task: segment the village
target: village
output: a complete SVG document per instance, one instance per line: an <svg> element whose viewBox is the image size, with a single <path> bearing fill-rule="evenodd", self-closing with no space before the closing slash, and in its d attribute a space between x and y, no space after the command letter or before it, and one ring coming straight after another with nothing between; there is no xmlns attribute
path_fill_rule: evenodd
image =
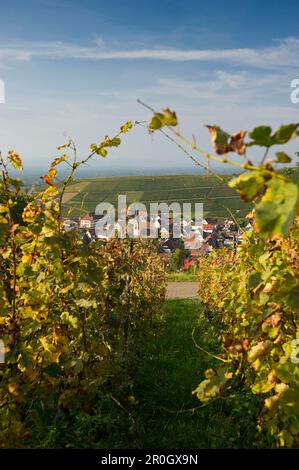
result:
<svg viewBox="0 0 299 470"><path fill-rule="evenodd" d="M165 268L169 270L171 255L179 250L184 251L181 264L177 266L178 270L186 271L192 266L196 265L199 258L203 256L207 258L212 251L224 247L235 250L238 244L242 243L243 233L253 227L250 221L245 221L240 225L231 219L218 219L207 217L202 219L200 224L193 219L179 221L170 214L163 216L159 210L156 216L141 212L125 218L125 227L123 219L118 219L115 223L103 222L103 215L99 215L89 212L79 217L70 219L64 219L63 223L65 230L77 229L87 243L100 239L105 240L111 238L124 236L125 232L131 239L144 238L154 238L158 240L158 253L163 259Z"/></svg>

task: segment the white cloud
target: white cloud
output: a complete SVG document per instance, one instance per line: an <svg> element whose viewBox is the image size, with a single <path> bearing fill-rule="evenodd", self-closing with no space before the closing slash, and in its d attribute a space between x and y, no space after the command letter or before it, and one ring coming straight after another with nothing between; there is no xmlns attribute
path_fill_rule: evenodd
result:
<svg viewBox="0 0 299 470"><path fill-rule="evenodd" d="M291 67L297 67L299 58L299 37L286 38L276 43L274 46L263 48L205 49L207 50L193 49L155 48L150 49L122 50L111 49L103 47L104 43L102 38L96 36L95 41L98 47L93 45L85 47L75 44L60 42L26 42L4 45L0 46L0 61L14 60L21 61L39 57L55 59L109 60L124 59L135 60L146 59L168 61L176 61L180 62L191 61L222 62L235 65L244 65L264 68Z"/></svg>
<svg viewBox="0 0 299 470"><path fill-rule="evenodd" d="M6 105L2 105L0 120L0 141L3 149L15 148L24 155L26 163L44 165L53 159L56 146L62 144L65 140L64 133L73 137L76 141L80 156L85 156L90 143L100 141L106 134L114 135L120 125L129 119L141 121L149 119L150 113L135 102L138 96L158 109L168 105L177 111L183 133L187 136L196 135L201 147L209 151L212 149L209 135L203 124L218 124L230 133L242 129L250 129L260 124L270 124L275 130L280 124L298 121L298 106L292 105L287 94L284 104L280 104L275 100L269 99L266 104L258 100L259 95L266 94L264 86L258 91L254 75L241 72L239 77L235 72L231 77L227 73L223 82L223 71L217 71L211 80L202 81L162 78L148 88L144 87L129 91L114 91L115 95L109 96L107 101L102 92L97 99L82 99L66 97L62 99L44 98L29 103L22 109L13 109ZM190 161L174 146L161 135L149 136L145 126L138 126L124 138L122 145L106 160L100 159L97 168L107 168L111 165L122 167L143 166L165 166L176 167L186 165L186 171L192 168ZM271 78L262 77L260 83L272 81L272 86L279 85L279 75ZM291 145L291 150L299 150L296 142ZM236 82L240 82L240 88L233 88ZM252 88L247 88L251 82Z"/></svg>
<svg viewBox="0 0 299 470"><path fill-rule="evenodd" d="M196 80L185 79L184 77L167 78L163 77L153 81L151 85L140 86L133 89L122 90L118 88L105 91L98 92L98 96L110 98L112 100L116 99L121 102L135 101L137 97L153 103L158 103L158 106L168 104L177 103L190 106L194 105L200 107L204 104L208 104L211 108L216 108L223 105L234 104L239 104L248 107L254 107L258 104L271 105L281 102L286 105L290 105L290 97L291 90L290 86L292 74L286 71L280 71L280 73L266 73L260 74L253 70L230 72L222 70L209 71L209 76L205 73Z"/></svg>
<svg viewBox="0 0 299 470"><path fill-rule="evenodd" d="M203 125L217 123L231 133L242 128L250 129L259 124L270 124L275 128L281 124L298 120L298 107L290 103L290 80L297 77L299 53L299 38L288 38L264 49L230 49L208 50L154 49L120 50L108 48L102 38L96 36L89 47L59 42L27 43L0 45L0 65L11 66L17 61L28 61L40 58L61 59L107 60L120 59L154 59L168 61L209 61L213 63L213 70L199 70L191 79L183 67L178 67L182 71L178 74L152 79L150 83L137 77L129 87L120 80L111 82L110 87L99 91L95 88L81 95L72 90L62 98L50 95L48 86L31 100L32 90L23 96L20 101L1 105L0 128L0 143L5 148L13 147L24 154L26 161L37 165L53 159L53 149L64 141L63 132L70 134L77 140L80 154L85 155L89 143L99 141L106 134L113 134L120 124L129 119L141 121L150 117L148 112L135 103L138 97L159 109L167 105L177 111L184 134L189 135L198 131L200 144L207 150L211 149L210 137ZM187 172L190 164L180 151L159 135L149 137L145 128L134 129L124 140L124 144L108 159L100 161L102 165L110 165L111 160L117 165L166 165L173 166L186 165ZM222 63L240 66L234 69L222 68Z"/></svg>
<svg viewBox="0 0 299 470"><path fill-rule="evenodd" d="M103 38L101 36L95 35L94 43L100 48L103 48L105 46L105 42Z"/></svg>

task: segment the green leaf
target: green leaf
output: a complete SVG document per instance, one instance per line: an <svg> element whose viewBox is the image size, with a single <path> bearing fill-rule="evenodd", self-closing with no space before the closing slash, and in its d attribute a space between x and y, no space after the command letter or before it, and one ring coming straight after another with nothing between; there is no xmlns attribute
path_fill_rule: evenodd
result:
<svg viewBox="0 0 299 470"><path fill-rule="evenodd" d="M125 123L125 124L120 127L121 132L124 133L128 133L129 131L133 126L132 121L130 120Z"/></svg>
<svg viewBox="0 0 299 470"><path fill-rule="evenodd" d="M106 157L108 153L108 152L104 147L100 147L97 151L96 153L102 156L102 157Z"/></svg>
<svg viewBox="0 0 299 470"><path fill-rule="evenodd" d="M78 326L78 319L75 317L71 315L67 312L63 312L61 315L61 319L63 322L64 323L69 323L72 327L76 329Z"/></svg>
<svg viewBox="0 0 299 470"><path fill-rule="evenodd" d="M149 129L152 130L157 130L165 126L176 126L177 124L177 120L176 113L172 111L168 108L164 108L166 109L163 109L163 113L154 113L153 117L149 124Z"/></svg>
<svg viewBox="0 0 299 470"><path fill-rule="evenodd" d="M57 150L60 150L70 147L71 143L71 140L69 140L69 142L63 145L57 147Z"/></svg>
<svg viewBox="0 0 299 470"><path fill-rule="evenodd" d="M108 153L108 152L104 146L103 142L99 147L97 144L92 144L90 145L90 149L92 153L95 153L104 157L106 157Z"/></svg>
<svg viewBox="0 0 299 470"><path fill-rule="evenodd" d="M177 124L177 120L176 113L172 111L168 108L164 108L166 109L163 109L164 113L163 121L165 126L176 126Z"/></svg>
<svg viewBox="0 0 299 470"><path fill-rule="evenodd" d="M85 308L96 307L97 305L95 300L88 300L81 298L83 299L80 299L76 300L76 305L80 307Z"/></svg>
<svg viewBox="0 0 299 470"><path fill-rule="evenodd" d="M291 291L289 295L289 302L290 304L294 309L297 313L299 316L299 282L297 279L297 284Z"/></svg>
<svg viewBox="0 0 299 470"><path fill-rule="evenodd" d="M299 124L287 124L289 125L284 125L277 129L275 133L271 136L272 129L268 126L261 126L257 127L249 134L249 138L254 139L246 145L251 146L255 145L267 147L271 147L273 145L284 144L288 142L289 140L298 136L297 129L299 126Z"/></svg>
<svg viewBox="0 0 299 470"><path fill-rule="evenodd" d="M271 127L267 126L261 126L254 128L253 131L248 134L252 141L247 144L247 146L262 146L269 147L274 144L272 144L271 134L272 130Z"/></svg>
<svg viewBox="0 0 299 470"><path fill-rule="evenodd" d="M288 163L292 161L292 160L286 153L281 151L282 152L276 152L277 162L282 163Z"/></svg>
<svg viewBox="0 0 299 470"><path fill-rule="evenodd" d="M203 380L193 392L201 402L205 403L216 397L220 394L227 381L230 380L233 376L232 372L229 370L228 366L224 365L219 367L216 371L209 369L205 371L206 380Z"/></svg>
<svg viewBox="0 0 299 470"><path fill-rule="evenodd" d="M163 120L162 122L163 117L164 116L159 113L155 113L151 121L150 120L149 128L152 130L157 130L163 127Z"/></svg>
<svg viewBox="0 0 299 470"><path fill-rule="evenodd" d="M262 173L257 170L247 172L240 175L229 182L229 186L232 188L236 188L242 199L246 201L251 201L257 196L258 196L264 187L265 179Z"/></svg>
<svg viewBox="0 0 299 470"><path fill-rule="evenodd" d="M298 385L296 389L286 389L282 395L281 400L281 406L283 406L285 411L287 412L289 416L293 418L295 417L299 418L299 409L298 405L299 401L299 392Z"/></svg>
<svg viewBox="0 0 299 470"><path fill-rule="evenodd" d="M18 178L9 178L9 182L18 192L24 185L24 183Z"/></svg>
<svg viewBox="0 0 299 470"><path fill-rule="evenodd" d="M61 369L58 364L54 363L52 363L50 364L41 370L44 372L44 373L52 377L56 377L60 375L61 373Z"/></svg>
<svg viewBox="0 0 299 470"><path fill-rule="evenodd" d="M116 147L120 145L121 143L121 139L118 137L116 137L110 140L110 146L114 146Z"/></svg>
<svg viewBox="0 0 299 470"><path fill-rule="evenodd" d="M269 300L269 296L268 294L264 292L260 292L259 297L259 302L261 305L265 305Z"/></svg>
<svg viewBox="0 0 299 470"><path fill-rule="evenodd" d="M249 274L248 279L248 284L250 289L257 287L258 284L260 283L261 279L260 273L256 272L258 271L253 271Z"/></svg>
<svg viewBox="0 0 299 470"><path fill-rule="evenodd" d="M290 139L294 138L297 136L296 131L299 126L299 124L287 124L289 125L284 125L279 128L275 133L273 136L273 144L283 144L287 143Z"/></svg>
<svg viewBox="0 0 299 470"><path fill-rule="evenodd" d="M25 276L29 277L34 275L35 274L31 266L29 266L21 262L18 266L16 271L19 276Z"/></svg>
<svg viewBox="0 0 299 470"><path fill-rule="evenodd" d="M255 219L258 230L261 236L272 236L273 234L284 235L288 235L288 230L294 219L296 212L296 206L298 202L298 186L292 182L276 178L266 182L267 189L266 192L259 203L256 205L255 214Z"/></svg>
<svg viewBox="0 0 299 470"><path fill-rule="evenodd" d="M92 152L96 152L98 148L98 145L96 144L91 144L90 147L90 151Z"/></svg>

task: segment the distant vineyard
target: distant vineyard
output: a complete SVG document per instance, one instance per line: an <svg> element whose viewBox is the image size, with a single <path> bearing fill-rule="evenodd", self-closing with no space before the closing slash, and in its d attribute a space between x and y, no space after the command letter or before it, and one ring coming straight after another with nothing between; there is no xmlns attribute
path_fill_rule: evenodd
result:
<svg viewBox="0 0 299 470"><path fill-rule="evenodd" d="M250 209L250 205L241 202L235 190L226 185L231 176L221 176L221 180L215 176L191 175L178 176L128 177L122 177L87 179L78 180L69 185L64 197L63 214L77 216L85 212L94 211L97 204L104 201L116 204L119 194L126 194L128 204L135 202L142 202L148 207L151 202L177 202L181 203L192 202L202 202L205 216L218 217L224 217L228 215L228 209L238 216L242 216Z"/></svg>

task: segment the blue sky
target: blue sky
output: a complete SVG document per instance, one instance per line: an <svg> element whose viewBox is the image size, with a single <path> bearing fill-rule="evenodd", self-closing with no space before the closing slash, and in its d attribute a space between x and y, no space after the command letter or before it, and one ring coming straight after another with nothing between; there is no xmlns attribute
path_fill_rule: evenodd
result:
<svg viewBox="0 0 299 470"><path fill-rule="evenodd" d="M55 147L64 141L67 134L73 136L83 157L87 154L89 143L98 142L107 134L113 134L124 121L148 119L148 113L135 102L138 97L157 108L168 106L176 110L180 119L182 131L188 135L195 134L198 140L207 150L211 150L209 138L203 125L217 123L230 132L253 127L258 124L269 124L274 127L286 122L298 121L299 106L290 102L290 81L299 77L299 51L298 2L291 0L282 2L262 1L222 1L136 0L124 1L34 0L20 1L12 0L1 5L0 52L0 79L4 80L6 88L6 103L0 105L0 149L16 148L22 154L27 165L39 168L56 155ZM191 164L179 151L158 135L149 138L145 128L140 127L127 136L123 145L108 158L97 166L98 174L102 169L127 168L176 167L185 168L187 174Z"/></svg>

